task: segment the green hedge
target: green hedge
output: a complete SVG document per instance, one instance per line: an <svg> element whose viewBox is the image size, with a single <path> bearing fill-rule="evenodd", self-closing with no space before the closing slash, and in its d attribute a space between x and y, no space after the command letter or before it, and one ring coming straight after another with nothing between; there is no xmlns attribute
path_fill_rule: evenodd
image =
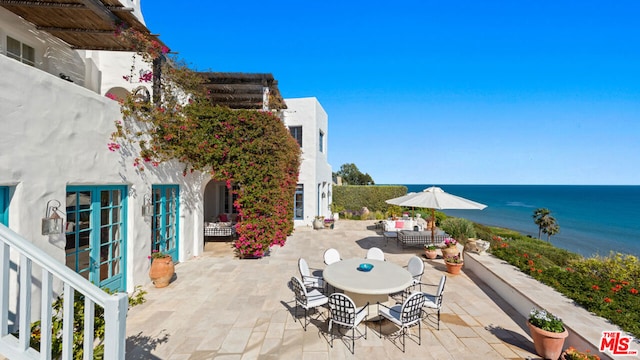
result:
<svg viewBox="0 0 640 360"><path fill-rule="evenodd" d="M405 195L407 192L407 186L355 185L348 185L344 186L333 186L333 200L332 209L337 212L348 211L358 211L365 207L372 211L377 211L386 212L390 205L385 202L386 200Z"/></svg>

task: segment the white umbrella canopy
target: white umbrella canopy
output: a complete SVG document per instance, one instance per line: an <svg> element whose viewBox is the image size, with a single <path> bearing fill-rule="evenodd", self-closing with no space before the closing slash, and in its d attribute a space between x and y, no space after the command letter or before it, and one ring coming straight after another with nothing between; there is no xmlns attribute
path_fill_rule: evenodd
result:
<svg viewBox="0 0 640 360"><path fill-rule="evenodd" d="M402 203L407 200L416 195L419 193L411 192L402 196L390 199L385 201L385 202L389 204L394 205L402 206Z"/></svg>
<svg viewBox="0 0 640 360"><path fill-rule="evenodd" d="M407 194L399 197L390 199L385 201L385 202L389 204L394 205L402 206L401 204L412 197L418 195L418 193L412 192L411 192ZM413 211L413 206L412 208L412 213ZM412 216L414 216L413 213Z"/></svg>
<svg viewBox="0 0 640 360"><path fill-rule="evenodd" d="M432 209L432 221L435 221L435 209L442 210L450 209L473 210L481 210L487 207L486 205L451 194L447 193L439 187L432 186L419 193L411 193L394 199L386 200L387 203L400 206L428 208ZM432 236L435 236L435 226L432 226Z"/></svg>
<svg viewBox="0 0 640 360"><path fill-rule="evenodd" d="M413 196L405 195L407 197L400 203L395 205L405 206L409 206L436 209L440 210L453 209L464 209L481 210L487 207L486 205L451 194L445 192L445 191L438 187L432 186Z"/></svg>

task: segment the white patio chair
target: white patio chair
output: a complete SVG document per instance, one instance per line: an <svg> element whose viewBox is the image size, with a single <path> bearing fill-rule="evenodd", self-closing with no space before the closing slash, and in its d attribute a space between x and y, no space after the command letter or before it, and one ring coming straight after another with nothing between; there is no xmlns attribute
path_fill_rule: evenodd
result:
<svg viewBox="0 0 640 360"><path fill-rule="evenodd" d="M308 321L308 311L327 304L328 298L317 290L312 290L308 292L301 280L293 276L291 279L292 290L294 291L296 304L294 320L297 320L297 312L298 306L302 307L305 312L305 319L303 325L304 330L306 331Z"/></svg>
<svg viewBox="0 0 640 360"><path fill-rule="evenodd" d="M413 287L419 285L421 291L421 279L424 272L424 262L419 256L414 256L409 259L407 266L407 269L411 274L413 278Z"/></svg>
<svg viewBox="0 0 640 360"><path fill-rule="evenodd" d="M443 275L440 280L436 294L434 295L422 292L425 298L424 307L430 309L437 311L437 328L439 331L440 314L442 305L443 293L446 281L446 277L447 276Z"/></svg>
<svg viewBox="0 0 640 360"><path fill-rule="evenodd" d="M371 259L376 260L385 261L385 257L384 253L381 249L376 247L373 247L368 250L365 258L367 259Z"/></svg>
<svg viewBox="0 0 640 360"><path fill-rule="evenodd" d="M422 259L418 256L414 256L410 258L406 267L408 272L412 275L413 280L411 286L404 290L396 293L390 294L393 299L397 301L404 301L405 297L407 296L414 290L416 286L419 286L420 291L422 290L422 286L421 279L424 272L424 263Z"/></svg>
<svg viewBox="0 0 640 360"><path fill-rule="evenodd" d="M314 289L314 288L324 292L324 282L321 276L313 276L306 260L302 258L299 258L298 263L299 270L303 284L308 288Z"/></svg>
<svg viewBox="0 0 640 360"><path fill-rule="evenodd" d="M339 253L336 249L332 248L330 248L325 251L323 256L325 265L330 265L334 263L342 260Z"/></svg>
<svg viewBox="0 0 640 360"><path fill-rule="evenodd" d="M356 308L354 301L346 295L341 293L334 293L329 296L328 304L330 313L330 317L328 329L330 337L330 346L333 347L333 340L334 338L332 329L335 327L342 327L347 329L345 335L339 337L349 337L352 341L351 353L354 354L355 348L355 339L363 337L366 339L367 331L367 326L365 325L364 335L358 328L359 324L368 317L368 303L361 307ZM351 336L348 335L349 330L351 330ZM337 332L340 336L340 331L338 328ZM356 336L356 331L358 332L358 336Z"/></svg>
<svg viewBox="0 0 640 360"><path fill-rule="evenodd" d="M422 292L415 292L408 297L401 305L396 305L392 307L387 307L386 305L378 303L379 307L378 314L389 320L399 328L396 332L398 333L396 337L398 338L402 337L402 351L405 352L405 345L406 341L405 337L411 326L418 325L418 344L421 345L421 321L422 308L425 301L425 298ZM379 334L382 338L382 321L380 321L380 330Z"/></svg>

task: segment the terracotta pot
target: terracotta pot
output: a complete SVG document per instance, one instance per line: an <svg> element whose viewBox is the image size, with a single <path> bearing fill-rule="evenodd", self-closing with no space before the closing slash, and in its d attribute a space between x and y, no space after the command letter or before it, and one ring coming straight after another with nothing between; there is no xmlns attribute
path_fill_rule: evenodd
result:
<svg viewBox="0 0 640 360"><path fill-rule="evenodd" d="M445 264L447 268L447 272L453 275L458 275L460 272L463 265L463 263L453 263L445 262Z"/></svg>
<svg viewBox="0 0 640 360"><path fill-rule="evenodd" d="M458 255L459 255L459 251L456 245L453 247L446 247L441 249L443 256L443 258L452 257Z"/></svg>
<svg viewBox="0 0 640 360"><path fill-rule="evenodd" d="M560 356L563 350L565 339L569 334L565 327L565 332L559 333L546 331L533 325L528 320L527 323L533 340L536 353L545 359L550 359L557 360Z"/></svg>
<svg viewBox="0 0 640 360"><path fill-rule="evenodd" d="M162 288L168 286L172 277L173 277L175 270L174 264L171 256L166 256L162 258L155 258L152 260L151 267L149 272L149 276L156 288Z"/></svg>
<svg viewBox="0 0 640 360"><path fill-rule="evenodd" d="M437 256L437 251L435 250L425 250L425 256L429 259L435 259Z"/></svg>

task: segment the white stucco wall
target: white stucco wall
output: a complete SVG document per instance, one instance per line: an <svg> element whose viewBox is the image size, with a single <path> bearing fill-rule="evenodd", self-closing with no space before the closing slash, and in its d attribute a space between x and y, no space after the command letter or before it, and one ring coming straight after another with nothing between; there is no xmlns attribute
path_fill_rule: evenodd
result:
<svg viewBox="0 0 640 360"><path fill-rule="evenodd" d="M128 190L127 237L127 289L132 290L135 285L148 283L149 262L146 257L151 253L151 228L149 220L141 216L142 196L150 193L152 184L176 184L180 186L180 238L179 259L183 261L201 253L202 247L202 189L209 176L195 173L183 177L181 164L162 164L158 168L148 167L143 173L135 169L131 153L125 156L120 151L110 152L107 147L110 134L115 130L114 121L121 119L119 105L110 99L4 56L0 56L0 164L0 186L11 186L8 226L63 263L65 258L65 235L53 237L40 235L40 224L48 199L61 200L63 211L67 185L126 185Z"/></svg>
<svg viewBox="0 0 640 360"><path fill-rule="evenodd" d="M285 99L288 109L284 111L283 121L286 126L302 126L302 159L298 183L304 185L304 220L294 220L294 226L311 226L316 215L330 217L329 206L331 202L331 188L332 170L327 160L328 152L328 115L319 102L314 96L307 98L297 98ZM321 130L324 135L323 153L319 151L319 134ZM321 197L324 192L325 198Z"/></svg>
<svg viewBox="0 0 640 360"><path fill-rule="evenodd" d="M142 216L141 210L144 194L150 195L153 184L177 184L180 188L178 261L184 261L201 254L203 247L203 190L210 179L209 175L196 172L182 176L183 165L177 163L161 164L158 168L148 167L143 173L133 166L136 148L125 148L121 151L111 152L107 148L111 133L115 130L114 121L121 119L119 104L102 95L114 88L129 90L144 84L137 83L137 73L133 82L122 79L131 69L132 53L85 51L73 51L62 41L36 29L13 14L0 7L0 186L9 188L8 211L8 226L61 263L65 263L65 235L41 236L41 220L45 215L47 201L54 199L61 202L60 211L65 212L66 187L78 185L118 185L126 187L126 267L124 271L127 291L132 292L136 285L149 283L149 262L147 257L151 252L151 220ZM26 65L6 56L6 39L7 35L35 49L35 66ZM17 273L11 275L10 294L10 306L15 317L17 306ZM40 295L33 293L33 316L38 312ZM123 1L124 6L131 6L139 13L139 2ZM60 79L60 73L70 76L73 82ZM138 60L136 71L147 65ZM34 277L39 278L41 273L34 268ZM17 255L13 253L10 261L17 262Z"/></svg>

